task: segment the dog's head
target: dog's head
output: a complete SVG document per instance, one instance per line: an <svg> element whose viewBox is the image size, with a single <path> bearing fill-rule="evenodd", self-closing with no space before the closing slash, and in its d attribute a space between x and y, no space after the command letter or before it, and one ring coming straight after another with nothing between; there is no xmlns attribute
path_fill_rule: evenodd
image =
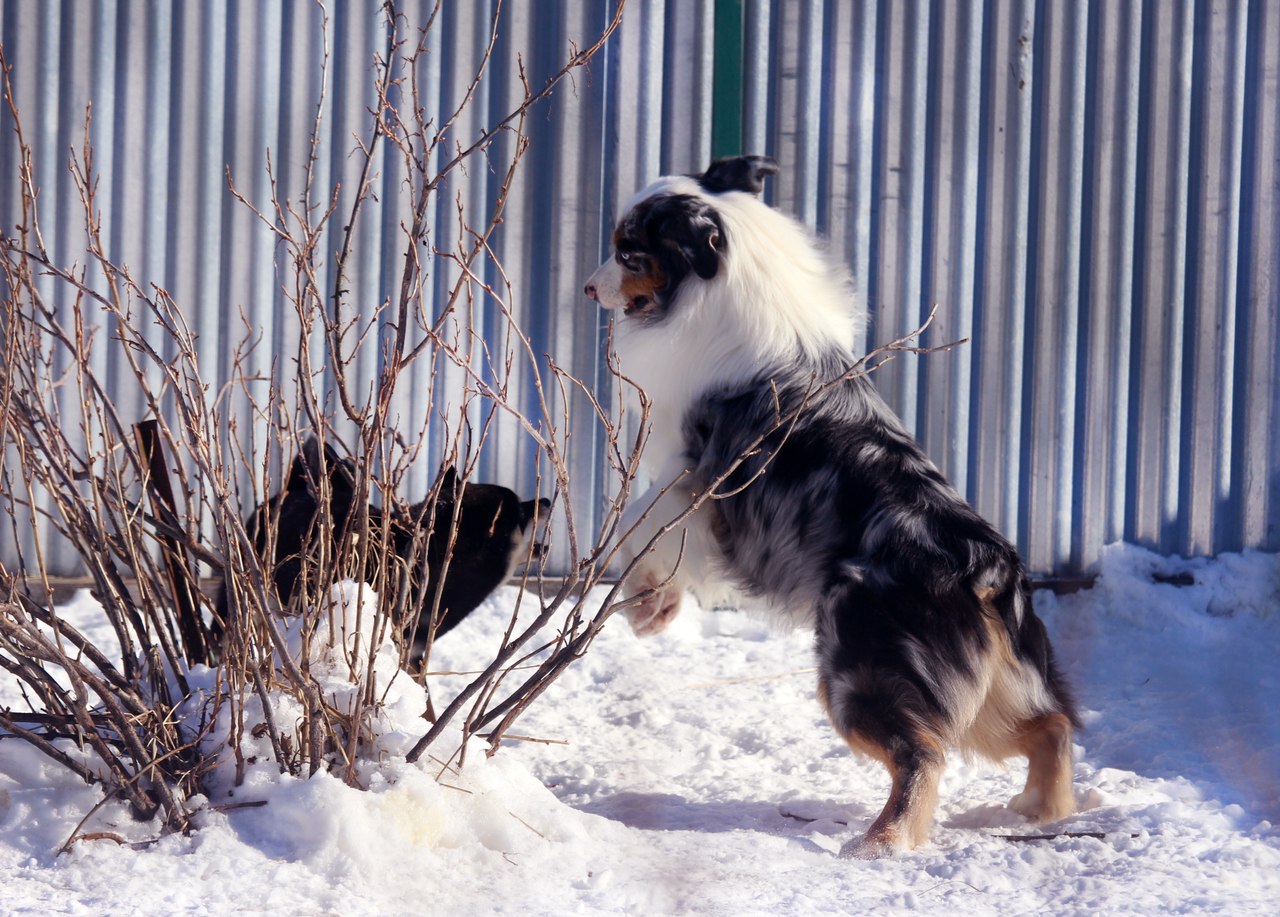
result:
<svg viewBox="0 0 1280 917"><path fill-rule="evenodd" d="M730 245L713 196L733 192L760 193L765 176L778 172L777 163L765 156L745 156L715 161L702 175L693 176L702 194L673 192L670 181L660 180L640 194L614 230L614 255L594 272L587 282L584 293L607 309L620 309L626 318L646 323L659 321L667 315L675 293L691 274L708 281L716 276Z"/></svg>
<svg viewBox="0 0 1280 917"><path fill-rule="evenodd" d="M551 505L547 498L522 501L514 491L501 485L463 481L458 476L453 465L443 470L436 501L426 500L410 509L414 527L431 522L432 551L443 552L450 540L448 534L454 526L455 553L484 558L499 559L504 569L517 560L524 560L531 552L534 559L542 558L543 546L533 542L537 529L544 528ZM406 536L412 536L413 527L406 530Z"/></svg>
<svg viewBox="0 0 1280 917"><path fill-rule="evenodd" d="M515 492L501 485L469 482L453 493L442 490L441 502L436 506L437 526L450 524L454 515L452 496L459 494L457 543L464 549L473 552L493 551L500 555L514 558L523 552L534 533L535 521L545 521L551 502L545 498L522 501Z"/></svg>

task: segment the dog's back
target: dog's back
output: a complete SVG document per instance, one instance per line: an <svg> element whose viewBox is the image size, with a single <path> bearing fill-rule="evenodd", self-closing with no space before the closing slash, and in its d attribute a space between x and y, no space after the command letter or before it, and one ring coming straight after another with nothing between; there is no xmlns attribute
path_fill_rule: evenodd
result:
<svg viewBox="0 0 1280 917"><path fill-rule="evenodd" d="M412 588L415 598L406 624L412 629L412 660L417 663L430 641L449 632L511 576L521 561L539 556L540 547L532 543L534 529L551 505L545 498L522 502L514 491L500 485L458 482L453 467L446 471L433 506L428 500L413 507L407 515L411 522L397 539L396 550L415 573Z"/></svg>

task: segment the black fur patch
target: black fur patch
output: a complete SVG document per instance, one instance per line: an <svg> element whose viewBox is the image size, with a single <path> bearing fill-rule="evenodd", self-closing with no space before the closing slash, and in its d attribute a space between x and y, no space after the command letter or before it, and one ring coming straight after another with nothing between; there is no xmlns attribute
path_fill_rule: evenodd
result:
<svg viewBox="0 0 1280 917"><path fill-rule="evenodd" d="M701 176L695 176L702 187L710 193L723 193L729 191L741 191L759 195L763 189L764 179L779 172L779 164L770 157L758 155L748 155L715 160Z"/></svg>
<svg viewBox="0 0 1280 917"><path fill-rule="evenodd" d="M458 482L452 467L447 470L433 509L430 499L414 506L408 512L408 524L396 528L396 553L418 571L425 556L428 579L419 589L412 620L405 623L414 629L415 662L433 633L437 638L451 630L508 579L523 532L550 509L549 499L523 501L511 490L501 485ZM449 538L456 518L457 529L450 554ZM423 537L429 526L430 536Z"/></svg>
<svg viewBox="0 0 1280 917"><path fill-rule="evenodd" d="M343 459L327 444L322 448L313 436L305 442L301 453L294 458L283 490L257 507L246 521L246 528L260 557L265 558L275 533L272 575L282 605L287 604L297 589L306 564L316 564L318 556L332 557L349 541L352 509L355 504L355 466L351 459ZM327 499L328 512L322 512L322 500Z"/></svg>
<svg viewBox="0 0 1280 917"><path fill-rule="evenodd" d="M662 278L662 284L654 289L643 317L653 320L665 317L674 293L691 273L707 281L715 277L729 248L721 219L713 207L693 195L659 195L642 201L620 223L615 233L615 257L625 271L646 270ZM632 260L637 254L643 257Z"/></svg>

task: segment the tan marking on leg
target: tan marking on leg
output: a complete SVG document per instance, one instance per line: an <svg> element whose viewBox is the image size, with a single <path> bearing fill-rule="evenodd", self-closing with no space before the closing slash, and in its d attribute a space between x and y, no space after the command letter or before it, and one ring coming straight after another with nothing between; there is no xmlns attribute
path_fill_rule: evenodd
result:
<svg viewBox="0 0 1280 917"><path fill-rule="evenodd" d="M918 737L919 744L927 753L917 767L909 771L894 762L888 750L854 733L844 737L854 751L874 758L882 763L890 773L892 784L889 797L882 810L863 837L847 843L841 850L841 856L857 858L876 858L910 850L927 843L938 800L939 781L944 767L943 748L933 737Z"/></svg>
<svg viewBox="0 0 1280 917"><path fill-rule="evenodd" d="M983 605L993 656L988 694L965 740L966 745L989 757L999 759L1019 754L1028 757L1028 776L1024 790L1010 801L1010 808L1039 822L1055 821L1070 815L1074 808L1071 753L1072 727L1067 717L1059 713L1032 715L1035 709L1042 709L1051 702L1047 688L1014 653L1008 630L990 602L993 592L989 589L974 590Z"/></svg>
<svg viewBox="0 0 1280 917"><path fill-rule="evenodd" d="M1072 726L1064 714L1052 713L1025 722L1018 740L1019 751L1027 756L1029 765L1027 781L1024 790L1010 801L1009 807L1029 818L1041 822L1057 821L1071 814L1075 809L1072 787L1072 767L1071 754Z"/></svg>
<svg viewBox="0 0 1280 917"><path fill-rule="evenodd" d="M997 761L1024 754L1021 740L1027 729L1027 722L1041 715L1046 708L1052 709L1053 701L1041 675L1016 656L1007 629L994 609L984 603L984 623L988 633L988 646L980 665L980 675L977 681L983 694L971 723L957 738L957 746Z"/></svg>

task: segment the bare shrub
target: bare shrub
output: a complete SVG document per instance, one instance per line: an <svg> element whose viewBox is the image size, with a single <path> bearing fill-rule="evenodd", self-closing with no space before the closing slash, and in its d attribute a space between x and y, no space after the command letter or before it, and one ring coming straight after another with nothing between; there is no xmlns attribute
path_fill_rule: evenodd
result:
<svg viewBox="0 0 1280 917"><path fill-rule="evenodd" d="M621 2L597 42L571 52L562 69L535 88L518 65L523 97L513 110L462 147L451 130L487 79L499 22L456 111L429 112L417 95L429 28L413 31L387 3L388 53L375 61L376 98L358 151L363 173L359 188L321 190L314 177L324 101L317 107L305 184L290 198L271 175L271 200L250 202L227 175L231 192L259 215L291 266L286 294L301 329L290 355L297 367L261 380L248 369L256 332L249 327L234 360L228 389L211 392L196 341L178 302L107 257L86 112L84 143L67 165L80 197L86 265L54 263L43 240L32 154L0 49L7 98L20 155L22 221L0 239L6 290L0 321L0 434L4 507L11 532L35 518L74 546L119 646L101 646L60 617L52 603L42 543L14 569L0 567L0 662L23 687L28 711L0 710L0 726L131 804L139 818L161 812L169 829L190 826L189 800L220 756L243 777L245 735L268 739L279 768L299 775L331 767L354 784L382 693L370 654L350 653L359 702L337 709L309 670L308 642L333 642L326 606L330 584L351 576L368 582L378 597L367 634L402 639L418 620L438 620L439 589L428 595L423 543L433 529L446 533L445 568L459 519L433 520L435 489L411 526L397 496L431 423L465 482L499 417L514 423L538 444L539 480L555 497L557 527L573 560L562 579L543 581L537 556L526 559L537 584L521 601L536 612L510 621L485 672L443 707L410 757L417 760L450 727L468 736L486 728L493 748L539 689L536 677L509 689L505 681L534 655L584 649L607 613L585 621L575 598L605 576L616 508L603 532L583 533L575 518L564 430L547 398L591 398L585 385L551 361L549 378L510 309L512 292L490 247L529 142L525 126L531 111L598 51L620 20ZM278 520L268 512L250 527L241 513L273 491L271 468L288 468L310 437L349 460L355 497L349 523L335 530L326 469L316 475L319 515L305 544L298 588L282 608L272 581ZM348 265L359 257L354 229L362 211L372 207L375 149L390 144L407 204L400 283L380 305L354 304L344 286ZM489 212L479 215L457 203L457 238L433 239L427 215L446 179L468 165L501 169L502 183ZM147 418L119 416L100 368L110 351L150 406ZM425 364L431 408L412 429L394 411L395 396L417 364ZM621 447L611 426L621 505L637 466L636 449ZM428 270L449 271L448 302L432 309L423 279ZM512 395L515 373L533 373L537 397L532 411ZM474 318L480 298L496 305L503 326L483 335ZM204 737L215 721L229 714L232 728L224 749L211 749ZM381 368L373 386L361 386L352 367L372 352ZM216 667L216 691L193 689L200 666ZM202 576L226 584L221 610L201 586ZM321 250L335 220L343 227L337 253ZM323 286L328 257L336 258L333 287ZM284 631L301 623L302 653ZM595 404L600 423L613 424L614 411ZM331 382L322 394L316 380L323 370Z"/></svg>

